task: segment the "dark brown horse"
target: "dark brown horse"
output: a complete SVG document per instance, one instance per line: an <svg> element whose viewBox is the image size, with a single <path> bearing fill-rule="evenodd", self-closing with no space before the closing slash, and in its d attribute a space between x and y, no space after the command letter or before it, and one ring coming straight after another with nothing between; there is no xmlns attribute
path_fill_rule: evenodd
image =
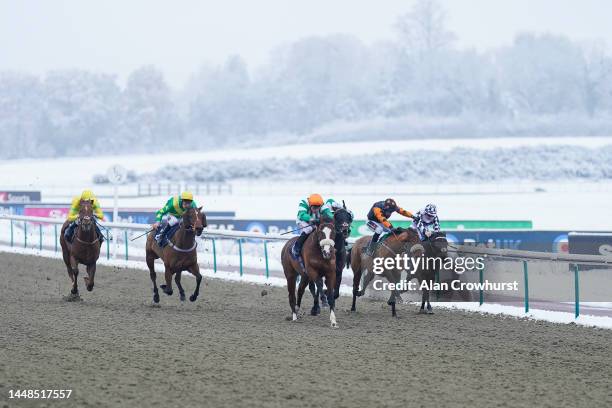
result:
<svg viewBox="0 0 612 408"><path fill-rule="evenodd" d="M397 228L391 232L391 236L377 244L373 257L368 256L364 253L369 244L371 238L367 236L359 238L355 243L350 252L351 266L354 275L353 282L353 297L351 311L356 311L356 298L364 295L366 289L375 276L373 269L374 258L394 258L398 255L407 254L412 257L422 256L424 249L420 242L417 232L410 229ZM390 282L397 283L401 280L401 270L384 268L382 275ZM396 299L400 298L398 290L393 290L387 303L391 306L392 316L396 316ZM360 283L362 287L360 291Z"/></svg>
<svg viewBox="0 0 612 408"><path fill-rule="evenodd" d="M423 281L427 281L427 287L431 288L436 279L436 273L439 273L442 265L448 256L448 243L445 232L433 232L422 244L424 247L424 255L427 262L419 267L411 277L418 280L420 286ZM422 301L419 313L434 314L430 302L430 290L424 288L422 291Z"/></svg>
<svg viewBox="0 0 612 408"><path fill-rule="evenodd" d="M316 282L320 277L324 277L330 311L330 321L332 329L338 327L335 315L335 300L334 293L336 281L335 248L334 249L335 228L332 220L323 219L305 242L302 251L302 257L305 269L301 266L300 262L292 257L291 249L297 237L290 239L284 246L281 253L281 260L287 283L289 302L292 313L292 320L297 320L303 294L306 287L311 282ZM313 293L314 303L311 313L315 315L320 312L318 291ZM301 277L296 300L296 283L298 275Z"/></svg>
<svg viewBox="0 0 612 408"><path fill-rule="evenodd" d="M77 226L71 243L65 239L65 230L70 225L71 221L66 221L61 228L60 243L62 250L63 259L66 265L69 276L72 282L72 287L70 295L66 300L76 300L80 299L78 288L77 279L79 271L77 265L82 264L86 266L88 276L84 277L85 284L88 291L92 291L94 286L94 278L96 270L96 263L99 257L100 252L101 242L96 229L96 221L93 211L93 205L88 201L81 202L79 214L77 220Z"/></svg>
<svg viewBox="0 0 612 408"><path fill-rule="evenodd" d="M179 290L180 301L185 301L185 292L181 284L181 277L182 271L187 271L196 277L196 287L189 299L192 303L197 299L202 279L197 260L197 246L196 237L202 234L203 228L207 225L205 216L200 207L187 209L181 218L179 228L165 247L161 248L154 239L155 231L150 232L147 236L146 249L146 262L150 272L150 277L153 284L153 303L159 303L159 297L158 288L156 284L155 259L161 258L165 268L165 284L159 285L166 295L173 295L172 282L172 276L175 275L175 281Z"/></svg>

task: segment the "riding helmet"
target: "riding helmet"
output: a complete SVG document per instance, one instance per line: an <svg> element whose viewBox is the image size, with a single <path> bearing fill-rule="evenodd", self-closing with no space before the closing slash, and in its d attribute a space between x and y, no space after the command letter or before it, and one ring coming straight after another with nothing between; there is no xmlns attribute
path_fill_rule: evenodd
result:
<svg viewBox="0 0 612 408"><path fill-rule="evenodd" d="M324 203L324 201L321 195L314 193L316 194L311 194L308 198L308 202L309 206L322 206Z"/></svg>
<svg viewBox="0 0 612 408"><path fill-rule="evenodd" d="M433 204L429 204L425 206L424 213L430 216L436 216L437 214L437 209L435 205Z"/></svg>
<svg viewBox="0 0 612 408"><path fill-rule="evenodd" d="M390 198L387 198L384 203L385 207L389 208L393 208L397 207L397 205L394 199Z"/></svg>
<svg viewBox="0 0 612 408"><path fill-rule="evenodd" d="M182 200L186 200L193 201L193 193L189 191L185 191L181 193L181 197L180 197Z"/></svg>

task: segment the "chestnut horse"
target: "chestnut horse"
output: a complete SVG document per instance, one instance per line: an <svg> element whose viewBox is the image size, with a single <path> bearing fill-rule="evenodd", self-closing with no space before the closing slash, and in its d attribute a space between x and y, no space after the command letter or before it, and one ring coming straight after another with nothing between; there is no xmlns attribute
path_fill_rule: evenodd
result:
<svg viewBox="0 0 612 408"><path fill-rule="evenodd" d="M366 288L375 276L373 269L373 259L377 257L380 258L394 258L398 255L408 254L413 257L417 257L422 255L424 251L424 247L420 244L420 240L417 232L410 229L397 228L391 231L391 236L384 240L380 240L375 249L374 256L370 257L364 253L369 244L371 237L365 236L358 239L355 243L350 252L351 266L354 275L353 282L353 297L351 311L356 311L356 298L362 296L365 292ZM383 275L389 282L398 283L401 278L401 270L384 268ZM387 303L391 306L392 316L396 316L396 299L400 298L398 290L393 290ZM361 290L359 290L361 282L362 286ZM364 278L362 283L362 275Z"/></svg>
<svg viewBox="0 0 612 408"><path fill-rule="evenodd" d="M290 239L284 246L281 253L281 260L287 283L289 302L292 313L292 321L297 320L303 294L306 287L311 282L316 282L320 277L324 277L330 311L330 321L332 329L338 327L335 315L335 299L334 294L336 283L335 249L334 245L335 229L333 221L328 219L322 219L319 225L309 236L305 242L302 250L303 268L299 261L293 258L291 254L291 249L297 237ZM310 314L317 315L319 310L319 291L313 294L314 304ZM296 282L299 274L301 277L296 300Z"/></svg>
<svg viewBox="0 0 612 408"><path fill-rule="evenodd" d="M92 291L94 286L94 278L96 270L96 264L100 253L101 241L96 229L96 221L93 211L93 205L88 201L83 201L80 206L79 214L77 220L77 224L71 244L65 238L65 230L70 225L71 221L66 221L61 228L60 243L62 250L63 259L66 265L68 274L72 282L72 287L70 295L67 299L71 301L80 299L78 288L77 279L79 271L77 265L82 264L86 266L88 276L84 277L85 284L88 291Z"/></svg>
<svg viewBox="0 0 612 408"><path fill-rule="evenodd" d="M161 258L165 268L165 284L159 285L166 295L173 295L172 282L172 276L175 275L175 281L179 290L180 301L185 301L185 291L181 284L181 277L182 271L187 271L196 277L196 287L189 299L192 303L197 299L202 279L197 261L197 247L196 236L200 236L207 224L205 214L200 211L202 207L187 209L181 218L178 230L163 249L154 240L155 231L150 232L147 236L146 247L146 262L150 272L150 278L153 284L153 301L156 305L160 301L156 279L156 273L154 267L155 259Z"/></svg>

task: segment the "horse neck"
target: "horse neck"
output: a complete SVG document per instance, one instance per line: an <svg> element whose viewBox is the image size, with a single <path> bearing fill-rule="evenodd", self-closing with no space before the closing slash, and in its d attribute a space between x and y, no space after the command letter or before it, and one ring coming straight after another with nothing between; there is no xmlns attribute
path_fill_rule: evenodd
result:
<svg viewBox="0 0 612 408"><path fill-rule="evenodd" d="M175 240L174 244L182 248L192 245L195 241L195 233L193 234L189 234L184 226L185 225L181 225L179 229L176 233L175 236Z"/></svg>
<svg viewBox="0 0 612 408"><path fill-rule="evenodd" d="M77 229L77 237L82 240L85 240L91 238L92 240L95 235L95 225L92 224L90 230L86 232L82 225L81 223Z"/></svg>

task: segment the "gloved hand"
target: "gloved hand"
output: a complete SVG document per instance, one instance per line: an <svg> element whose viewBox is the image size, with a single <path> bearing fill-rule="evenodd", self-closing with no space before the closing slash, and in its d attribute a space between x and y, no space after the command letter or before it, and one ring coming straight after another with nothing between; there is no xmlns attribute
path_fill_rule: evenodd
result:
<svg viewBox="0 0 612 408"><path fill-rule="evenodd" d="M428 239L432 234L432 232L428 230L425 231L425 235Z"/></svg>

